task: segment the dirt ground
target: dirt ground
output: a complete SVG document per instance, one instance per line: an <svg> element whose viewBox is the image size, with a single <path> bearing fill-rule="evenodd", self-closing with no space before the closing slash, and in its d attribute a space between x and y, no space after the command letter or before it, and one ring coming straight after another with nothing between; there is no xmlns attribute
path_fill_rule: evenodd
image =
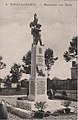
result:
<svg viewBox="0 0 78 120"><path fill-rule="evenodd" d="M42 120L77 120L77 111L75 111L76 112L71 114L71 112L69 115L65 115L53 116L52 115L48 117L43 118ZM10 104L13 103L11 104L16 105L16 100L18 96L8 97L10 96L5 97L1 97L0 95L0 102L2 99L10 103ZM17 116L10 113L8 113L8 120L26 120L28 119L24 119L20 118ZM77 110L77 102L72 102L70 106L75 108ZM34 119L37 120L38 120L38 119ZM31 120L32 120L32 119L31 118ZM41 119L39 119L39 120L40 120Z"/></svg>
<svg viewBox="0 0 78 120"><path fill-rule="evenodd" d="M77 115L75 114L71 114L73 115L68 115L60 116L62 115L56 116L51 116L41 119L30 119L33 120L77 120ZM9 113L9 119L7 120L29 120L27 119L23 119L18 117L14 115Z"/></svg>

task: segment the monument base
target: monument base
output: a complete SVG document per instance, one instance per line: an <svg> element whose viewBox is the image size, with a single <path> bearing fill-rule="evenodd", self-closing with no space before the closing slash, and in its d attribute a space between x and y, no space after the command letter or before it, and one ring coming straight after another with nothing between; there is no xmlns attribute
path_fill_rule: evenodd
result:
<svg viewBox="0 0 78 120"><path fill-rule="evenodd" d="M17 106L19 107L15 107L7 104L6 105L8 112L10 112L12 114L19 116L20 118L29 119L33 118L35 111L39 111L35 108L34 103L35 105L35 101L20 100L17 101ZM62 109L66 109L65 108L63 105L63 102L64 104L65 100L49 100L49 98L47 102L46 100L47 108L44 109L45 113L47 112L45 111L50 111L51 113L51 114L58 110ZM75 108L71 107L69 107L71 111L69 111L74 113L75 112Z"/></svg>
<svg viewBox="0 0 78 120"><path fill-rule="evenodd" d="M57 110L64 108L64 105L63 107L62 102L65 100L53 100L47 99L46 104L47 106L44 111L47 112L45 111L50 111L52 113ZM17 100L17 107L19 107L19 108L31 111L37 111L37 107L36 109L34 103L35 105L36 101L22 100Z"/></svg>
<svg viewBox="0 0 78 120"><path fill-rule="evenodd" d="M31 111L35 109L34 103L35 105L35 101L23 100L17 100L17 104L16 107L18 107L22 109L29 110Z"/></svg>
<svg viewBox="0 0 78 120"><path fill-rule="evenodd" d="M46 78L41 76L37 77L30 77L29 84L29 94L28 99L31 101L46 101L48 99L47 92L47 85L46 87L47 82Z"/></svg>
<svg viewBox="0 0 78 120"><path fill-rule="evenodd" d="M42 102L47 100L48 98L48 96L46 95L37 95L39 96L35 95L37 96L29 95L28 99L31 101L35 101L33 100L38 101L42 101Z"/></svg>

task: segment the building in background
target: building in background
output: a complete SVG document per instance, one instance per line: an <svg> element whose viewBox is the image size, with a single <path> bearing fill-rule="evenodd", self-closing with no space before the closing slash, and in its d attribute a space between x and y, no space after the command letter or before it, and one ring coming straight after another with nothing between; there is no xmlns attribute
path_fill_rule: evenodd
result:
<svg viewBox="0 0 78 120"><path fill-rule="evenodd" d="M72 80L77 79L77 65L75 61L72 61L71 74L71 78Z"/></svg>

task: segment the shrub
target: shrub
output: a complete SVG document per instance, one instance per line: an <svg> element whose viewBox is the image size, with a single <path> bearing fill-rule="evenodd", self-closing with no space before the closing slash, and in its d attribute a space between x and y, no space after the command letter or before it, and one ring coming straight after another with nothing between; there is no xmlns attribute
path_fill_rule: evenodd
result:
<svg viewBox="0 0 78 120"><path fill-rule="evenodd" d="M65 107L69 107L69 106L71 103L71 101L67 100L68 101L64 101L64 105Z"/></svg>
<svg viewBox="0 0 78 120"><path fill-rule="evenodd" d="M21 89L20 85L18 84L16 88L16 91L20 91Z"/></svg>
<svg viewBox="0 0 78 120"><path fill-rule="evenodd" d="M71 101L66 101L65 100L64 105L66 108L64 109L66 114L69 114L70 113L70 109L69 106L71 103Z"/></svg>
<svg viewBox="0 0 78 120"><path fill-rule="evenodd" d="M40 101L40 102L37 101L35 105L35 106L38 110L39 111L44 111L44 110L46 107L45 103L47 103L45 101L43 102Z"/></svg>
<svg viewBox="0 0 78 120"><path fill-rule="evenodd" d="M64 114L64 110L63 109L61 110L61 109L56 111L51 115L56 116L63 115Z"/></svg>
<svg viewBox="0 0 78 120"><path fill-rule="evenodd" d="M67 95L66 91L62 91L62 95L67 96Z"/></svg>
<svg viewBox="0 0 78 120"><path fill-rule="evenodd" d="M33 117L36 118L43 118L44 116L44 111L37 111L35 112Z"/></svg>
<svg viewBox="0 0 78 120"><path fill-rule="evenodd" d="M46 106L45 102L46 104L45 100L44 102L39 101L41 102L37 101L35 104L35 107L39 110L34 113L34 118L43 118L44 116L44 112L45 114L44 110L46 107Z"/></svg>
<svg viewBox="0 0 78 120"><path fill-rule="evenodd" d="M48 117L52 114L51 113L50 111L46 111L45 115L43 116Z"/></svg>
<svg viewBox="0 0 78 120"><path fill-rule="evenodd" d="M26 78L25 80L22 80L21 83L21 87L23 87L28 88L29 86L29 82Z"/></svg>

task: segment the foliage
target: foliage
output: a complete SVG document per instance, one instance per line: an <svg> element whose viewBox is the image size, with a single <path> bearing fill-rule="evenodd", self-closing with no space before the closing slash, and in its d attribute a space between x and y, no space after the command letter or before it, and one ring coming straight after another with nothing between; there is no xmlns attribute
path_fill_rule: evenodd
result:
<svg viewBox="0 0 78 120"><path fill-rule="evenodd" d="M71 101L69 100L65 101L64 102L64 107L66 107L64 110L66 114L69 114L70 113L70 109L69 106L71 103Z"/></svg>
<svg viewBox="0 0 78 120"><path fill-rule="evenodd" d="M0 58L0 70L5 68L6 66L6 64L2 62L2 58L3 59L1 55Z"/></svg>
<svg viewBox="0 0 78 120"><path fill-rule="evenodd" d="M77 37L73 37L73 38L70 42L70 44L68 48L68 51L65 51L63 55L63 56L66 61L67 62L68 62L73 59L77 58L77 43L78 37L76 36Z"/></svg>
<svg viewBox="0 0 78 120"><path fill-rule="evenodd" d="M66 91L62 91L62 95L67 96L67 95Z"/></svg>
<svg viewBox="0 0 78 120"><path fill-rule="evenodd" d="M17 81L21 78L22 74L21 65L16 63L14 63L13 66L12 66L10 71L11 75L11 79L13 83L19 82Z"/></svg>
<svg viewBox="0 0 78 120"><path fill-rule="evenodd" d="M51 113L50 111L46 111L44 115L44 117L48 117L52 114Z"/></svg>
<svg viewBox="0 0 78 120"><path fill-rule="evenodd" d="M57 110L53 113L53 116L56 116L68 114L70 113L70 108L68 107L71 103L71 101L67 100L65 100L63 104L62 104L65 108Z"/></svg>
<svg viewBox="0 0 78 120"><path fill-rule="evenodd" d="M12 84L10 77L10 75L7 75L5 78L5 86L9 88L11 87L11 82Z"/></svg>
<svg viewBox="0 0 78 120"><path fill-rule="evenodd" d="M64 106L66 107L70 107L69 106L71 103L71 101L69 100L65 100L64 102Z"/></svg>
<svg viewBox="0 0 78 120"><path fill-rule="evenodd" d="M53 51L52 49L48 48L47 50L46 48L45 55L45 64L47 68L47 70L50 70L52 66L53 64L54 66L54 62L58 59L58 57L54 58ZM22 60L24 63L25 64L21 66L23 66L23 72L27 74L30 74L31 72L31 51L28 51L26 55L25 56L24 55Z"/></svg>
<svg viewBox="0 0 78 120"><path fill-rule="evenodd" d="M28 51L26 55L24 56L23 56L22 60L24 63L25 64L21 66L23 66L23 72L27 74L30 74L31 72L31 51Z"/></svg>
<svg viewBox="0 0 78 120"><path fill-rule="evenodd" d="M65 115L64 114L64 110L63 109L59 109L59 110L54 111L52 115L53 116Z"/></svg>
<svg viewBox="0 0 78 120"><path fill-rule="evenodd" d="M45 103L47 102L43 101L45 102L39 101L38 100L35 104L35 107L39 110L34 113L34 118L43 118L45 114L44 109L45 109L47 105Z"/></svg>
<svg viewBox="0 0 78 120"><path fill-rule="evenodd" d="M45 55L45 64L47 68L47 70L50 70L52 66L53 64L54 66L54 62L58 59L58 57L54 58L53 50L49 48L47 50L46 48Z"/></svg>
<svg viewBox="0 0 78 120"><path fill-rule="evenodd" d="M21 81L21 87L24 87L28 89L29 87L29 81L26 79L25 79Z"/></svg>
<svg viewBox="0 0 78 120"><path fill-rule="evenodd" d="M35 106L38 110L39 111L44 111L45 107L46 109L46 104L45 103L47 102L43 101L45 102L39 101L38 100L35 104Z"/></svg>
<svg viewBox="0 0 78 120"><path fill-rule="evenodd" d="M16 88L16 91L20 91L21 90L21 86L18 84Z"/></svg>

